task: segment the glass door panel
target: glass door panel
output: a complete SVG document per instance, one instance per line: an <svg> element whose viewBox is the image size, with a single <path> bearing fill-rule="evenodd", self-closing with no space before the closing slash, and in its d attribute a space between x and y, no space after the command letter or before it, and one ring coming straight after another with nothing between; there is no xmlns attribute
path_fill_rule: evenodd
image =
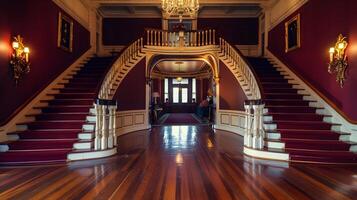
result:
<svg viewBox="0 0 357 200"><path fill-rule="evenodd" d="M179 103L179 95L180 97L179 92L179 87L173 87L173 103Z"/></svg>
<svg viewBox="0 0 357 200"><path fill-rule="evenodd" d="M181 103L188 103L188 88L181 88Z"/></svg>

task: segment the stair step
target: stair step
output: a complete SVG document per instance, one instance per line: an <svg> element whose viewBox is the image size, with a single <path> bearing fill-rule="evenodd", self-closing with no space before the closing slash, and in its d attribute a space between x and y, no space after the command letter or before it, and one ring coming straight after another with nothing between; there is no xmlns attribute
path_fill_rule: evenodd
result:
<svg viewBox="0 0 357 200"><path fill-rule="evenodd" d="M268 110L270 114L270 112L277 113L316 113L316 109L318 108L315 108L307 106L278 106L269 105L265 106Z"/></svg>
<svg viewBox="0 0 357 200"><path fill-rule="evenodd" d="M88 115L88 113L40 113L42 114L34 115L29 115L30 117L32 116L36 118L36 120L42 121L45 120L85 120Z"/></svg>
<svg viewBox="0 0 357 200"><path fill-rule="evenodd" d="M75 105L77 106L57 106L39 107L35 107L35 109L41 109L43 113L72 113L81 112L81 113L85 112L89 113L89 109L93 107L94 106L87 106L85 105L81 106Z"/></svg>
<svg viewBox="0 0 357 200"><path fill-rule="evenodd" d="M20 139L76 139L78 138L78 134L82 132L82 130L80 129L76 129L70 130L71 129L67 130L30 130L19 132L15 132L10 134L15 134L19 135Z"/></svg>
<svg viewBox="0 0 357 200"><path fill-rule="evenodd" d="M71 149L61 149L59 150L53 150L31 151L32 150L24 151L10 151L2 153L0 153L0 161L1 165L16 165L37 164L59 163L63 163L66 162L67 158L67 154L71 152Z"/></svg>
<svg viewBox="0 0 357 200"><path fill-rule="evenodd" d="M78 141L78 139L40 139L36 140L34 139L32 140L19 140L8 144L10 150L33 150L38 149L36 150L47 149L70 149L72 148L74 143Z"/></svg>
<svg viewBox="0 0 357 200"><path fill-rule="evenodd" d="M94 99L90 98L88 99L57 99L41 101L42 102L46 102L50 104L48 105L93 105L94 101Z"/></svg>
<svg viewBox="0 0 357 200"><path fill-rule="evenodd" d="M310 121L286 121L274 120L274 122L277 126L277 129L295 129L302 130L300 129L317 130L331 130L331 128L333 124L330 124L322 122L316 121L318 122Z"/></svg>
<svg viewBox="0 0 357 200"><path fill-rule="evenodd" d="M293 99L265 99L264 101L267 106L271 105L275 105L284 106L284 105L289 106L309 106L309 103L314 101L295 100Z"/></svg>
<svg viewBox="0 0 357 200"><path fill-rule="evenodd" d="M313 113L268 113L268 115L273 117L273 120L277 120L294 121L322 121L325 116L324 115L320 115Z"/></svg>
<svg viewBox="0 0 357 200"><path fill-rule="evenodd" d="M28 129L32 130L41 129L81 129L83 124L85 123L85 120L65 120L61 121L57 120L59 121L37 121L26 124L28 128Z"/></svg>

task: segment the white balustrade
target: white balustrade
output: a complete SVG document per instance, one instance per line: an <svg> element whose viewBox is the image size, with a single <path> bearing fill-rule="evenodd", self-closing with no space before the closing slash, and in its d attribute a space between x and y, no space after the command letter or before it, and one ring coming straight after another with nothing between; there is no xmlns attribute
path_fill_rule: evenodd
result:
<svg viewBox="0 0 357 200"><path fill-rule="evenodd" d="M245 126L244 141L244 145L247 147L254 149L262 149L264 148L264 144L265 134L263 126L263 119L264 103L260 100L247 100L244 105L246 114L245 119Z"/></svg>
<svg viewBox="0 0 357 200"><path fill-rule="evenodd" d="M143 38L140 38L134 42L124 50L107 73L103 81L98 94L98 98L103 99L112 99L112 98L114 94L112 89L115 89L115 85L119 76L121 72L123 72L123 68L127 68L127 65L134 60L135 60L138 55L142 52L143 46Z"/></svg>
<svg viewBox="0 0 357 200"><path fill-rule="evenodd" d="M116 116L116 111L117 107L115 101L107 100L99 100L99 99L95 102L96 120L95 136L94 143L94 150L104 150L113 148L118 145L117 144L117 136L115 132L116 128L115 120Z"/></svg>
<svg viewBox="0 0 357 200"><path fill-rule="evenodd" d="M228 62L233 64L238 70L237 70L240 75L243 76L242 80L248 87L252 94L252 96L247 98L252 99L261 99L261 92L257 81L256 78L249 65L245 60L243 56L236 49L236 48L231 45L226 41L220 37L219 42L219 43L221 54L226 58L224 59L228 59Z"/></svg>
<svg viewBox="0 0 357 200"><path fill-rule="evenodd" d="M157 46L180 47L193 47L198 46L215 45L216 41L215 30L211 29L210 30L198 31L186 31L188 32L183 31L173 32L155 29L147 29L146 32L146 36L147 40L146 44L150 46Z"/></svg>

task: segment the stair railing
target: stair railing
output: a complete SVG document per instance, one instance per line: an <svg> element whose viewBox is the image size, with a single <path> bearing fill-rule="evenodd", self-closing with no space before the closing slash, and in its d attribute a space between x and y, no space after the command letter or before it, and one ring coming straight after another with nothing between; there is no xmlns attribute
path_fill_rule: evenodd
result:
<svg viewBox="0 0 357 200"><path fill-rule="evenodd" d="M97 99L94 105L95 105L96 121L95 131L94 146L94 150L104 150L113 148L118 145L117 144L116 123L116 114L117 104L115 100L109 100Z"/></svg>
<svg viewBox="0 0 357 200"><path fill-rule="evenodd" d="M246 116L245 114L245 123L244 144L245 146L254 149L263 149L264 147L265 131L264 132L263 121L264 108L265 104L262 100L247 100L244 104Z"/></svg>
<svg viewBox="0 0 357 200"><path fill-rule="evenodd" d="M264 145L265 133L263 123L263 117L265 104L263 103L262 98L261 88L262 88L256 78L257 77L251 67L245 59L241 52L233 46L229 44L225 39L219 38L219 45L221 54L228 60L228 62L237 68L239 75L243 77L242 80L244 85L248 85L247 86L251 92L250 100L245 101L245 114L246 112L245 122L244 145L250 148L257 149L263 149Z"/></svg>
<svg viewBox="0 0 357 200"><path fill-rule="evenodd" d="M210 45L216 45L216 33L214 29L203 30L193 31L178 31L176 32L172 31L168 31L156 29L146 29L146 41L147 41L146 45L151 46L174 47L196 47Z"/></svg>
<svg viewBox="0 0 357 200"><path fill-rule="evenodd" d="M250 90L252 94L251 98L247 97L250 99L257 100L262 98L261 91L260 87L256 79L256 76L249 65L245 60L243 55L234 47L231 45L225 40L221 38L219 40L219 45L221 53L225 58L237 68L238 68L238 71L243 78L244 84L246 84Z"/></svg>
<svg viewBox="0 0 357 200"><path fill-rule="evenodd" d="M98 98L101 99L112 99L115 92L111 89L114 89L116 80L119 75L121 70L128 64L134 60L142 51L143 47L143 38L140 38L134 42L124 50L117 60L114 63L110 69L107 73L103 81L98 94Z"/></svg>
<svg viewBox="0 0 357 200"><path fill-rule="evenodd" d="M103 80L98 93L98 97L94 103L94 113L92 113L96 115L95 130L94 145L94 151L102 150L111 149L117 146L116 122L116 118L117 102L113 98L115 90L118 86L117 79L119 76L122 69L128 65L135 60L138 55L142 52L143 46L143 38L140 38L127 47L116 60L106 74Z"/></svg>

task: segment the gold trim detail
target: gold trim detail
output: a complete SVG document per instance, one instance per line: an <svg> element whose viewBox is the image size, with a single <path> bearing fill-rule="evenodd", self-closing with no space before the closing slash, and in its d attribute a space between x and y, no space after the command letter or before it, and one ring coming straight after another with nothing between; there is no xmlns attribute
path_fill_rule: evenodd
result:
<svg viewBox="0 0 357 200"><path fill-rule="evenodd" d="M299 48L301 47L301 43L300 28L300 14L297 14L297 15L285 23L285 51L286 53ZM295 22L296 20L297 22L297 45L289 48L288 41L288 28L291 23Z"/></svg>
<svg viewBox="0 0 357 200"><path fill-rule="evenodd" d="M73 51L73 20L70 18L64 15L63 16L61 12L59 12L58 19L58 28L57 43L57 47L58 47L66 51L71 52ZM62 20L64 20L70 23L70 41L69 48L66 47L61 45L61 34L62 24Z"/></svg>

